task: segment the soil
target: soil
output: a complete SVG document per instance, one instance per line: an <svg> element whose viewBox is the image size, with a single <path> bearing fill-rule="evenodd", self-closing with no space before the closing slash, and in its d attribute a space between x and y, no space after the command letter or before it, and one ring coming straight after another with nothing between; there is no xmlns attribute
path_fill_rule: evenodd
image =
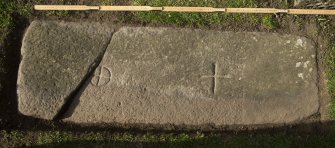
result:
<svg viewBox="0 0 335 148"><path fill-rule="evenodd" d="M17 109L17 100L16 87L17 75L20 59L20 51L22 38L26 29L32 20L54 20L73 21L77 22L84 21L105 22L119 27L124 26L150 26L155 27L159 26L170 27L181 27L194 28L194 26L161 25L153 24L146 24L132 19L133 17L132 13L126 12L73 12L67 17L48 16L43 12L34 12L33 16L28 18L17 15L13 16L15 21L15 28L8 36L3 47L6 51L5 66L8 72L5 77L4 89L0 96L0 129L10 130L35 131L54 130L80 132L89 131L130 131L136 133L140 133L148 131L159 132L176 132L174 133L185 132L194 133L196 130L206 132L222 132L233 133L240 132L261 133L288 132L306 134L304 133L322 134L329 132L331 128L335 123L331 121L328 114L330 98L327 90L325 72L325 41L323 38L328 31L334 32L334 30L324 29L319 25L317 16L308 16L278 15L276 19L279 21L279 27L274 30L268 30L260 25L237 24L226 26L209 26L199 27L199 29L206 29L226 31L239 31L262 32L275 32L283 34L292 34L307 37L315 42L317 49L317 56L319 76L319 93L321 104L320 113L313 116L306 120L303 124L281 125L266 125L244 126L239 125L227 127L213 127L212 125L192 126L183 126L177 127L173 125L120 125L116 124L108 125L77 125L55 121L49 121L28 117L20 114ZM75 2L79 4L97 4L99 0L76 0ZM118 0L115 4L126 5L129 1ZM278 6L278 4L264 2L264 6ZM53 4L54 0L50 0L43 2L46 4ZM335 17L329 17L331 23L335 24Z"/></svg>

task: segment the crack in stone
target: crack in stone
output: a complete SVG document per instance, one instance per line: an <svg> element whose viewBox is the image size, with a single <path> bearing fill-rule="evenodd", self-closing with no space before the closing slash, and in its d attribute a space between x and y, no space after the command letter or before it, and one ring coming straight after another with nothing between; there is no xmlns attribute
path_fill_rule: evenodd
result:
<svg viewBox="0 0 335 148"><path fill-rule="evenodd" d="M76 100L79 99L81 94L86 87L87 86L86 83L91 79L94 74L95 71L99 66L102 61L107 49L111 43L112 38L115 31L112 31L111 35L107 41L108 41L105 48L104 46L104 50L101 55L99 55L97 59L90 67L88 71L88 73L79 84L75 90L71 92L69 96L66 98L64 102L65 102L61 108L58 112L53 119L54 121L58 121L63 119L66 118L71 107Z"/></svg>

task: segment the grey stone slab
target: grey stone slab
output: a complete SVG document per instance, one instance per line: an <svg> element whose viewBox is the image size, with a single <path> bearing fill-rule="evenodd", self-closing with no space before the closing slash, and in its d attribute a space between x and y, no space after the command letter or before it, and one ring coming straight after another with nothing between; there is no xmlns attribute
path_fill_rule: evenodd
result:
<svg viewBox="0 0 335 148"><path fill-rule="evenodd" d="M23 41L21 50L22 58L19 69L17 86L18 100L18 107L20 112L25 115L46 119L53 119L60 110L69 97L76 89L84 79L86 75L98 65L103 56L105 50L108 45L112 35L113 29L104 24L94 23L78 23L66 22L44 21L34 21L28 28Z"/></svg>
<svg viewBox="0 0 335 148"><path fill-rule="evenodd" d="M314 46L311 41L303 37L291 35L284 35L273 33L260 33L207 31L184 29L154 28L131 28L125 27L115 33L101 63L77 101L73 103L67 118L63 120L78 123L84 123L157 124L194 125L212 124L217 125L234 125L238 124L249 125L271 123L275 124L297 122L317 113L319 108L317 82L317 72Z"/></svg>

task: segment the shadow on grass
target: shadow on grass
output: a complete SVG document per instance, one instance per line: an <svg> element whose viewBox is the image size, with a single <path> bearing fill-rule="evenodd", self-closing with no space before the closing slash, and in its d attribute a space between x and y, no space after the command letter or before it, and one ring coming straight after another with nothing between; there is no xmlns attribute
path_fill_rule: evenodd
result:
<svg viewBox="0 0 335 148"><path fill-rule="evenodd" d="M137 144L130 142L125 142L101 141L94 141L96 142L88 141L79 140L75 141L59 143L53 143L41 145L33 146L31 147L42 148L46 147L53 148L60 148L69 147L74 148L79 147L77 148L84 147L133 147L137 145L147 146L149 145L148 143L142 144L137 143Z"/></svg>
<svg viewBox="0 0 335 148"><path fill-rule="evenodd" d="M16 85L18 73L18 69L21 55L20 54L21 43L25 29L29 25L29 21L26 18L19 15L13 16L15 30L12 31L5 40L4 46L5 50L5 55L4 60L6 72L5 77L0 78L4 83L4 87L0 95L0 129L7 127L11 127L12 123L7 123L11 120L16 121L14 120L23 119L25 120L29 118L23 116L18 113L17 108L17 102ZM19 125L19 123L15 123L13 124Z"/></svg>
<svg viewBox="0 0 335 148"><path fill-rule="evenodd" d="M62 142L54 142L38 145L32 147L268 147L280 148L285 147L335 147L335 133L327 134L307 134L303 135L295 134L289 134L284 132L280 132L282 133L270 134L251 133L229 134L219 134L209 135L199 138L178 139L172 140L159 140L155 141L137 140L78 140Z"/></svg>

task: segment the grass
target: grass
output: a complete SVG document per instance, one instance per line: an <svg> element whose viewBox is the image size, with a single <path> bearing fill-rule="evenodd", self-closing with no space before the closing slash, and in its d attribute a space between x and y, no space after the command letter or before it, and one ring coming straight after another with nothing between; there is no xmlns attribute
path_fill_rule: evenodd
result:
<svg viewBox="0 0 335 148"><path fill-rule="evenodd" d="M326 61L327 65L327 71L328 83L328 87L329 93L332 99L331 114L332 118L335 119L335 45L334 40L333 38L329 38L327 41ZM333 27L334 28L335 30L335 27Z"/></svg>
<svg viewBox="0 0 335 148"><path fill-rule="evenodd" d="M6 74L5 63L5 51L3 47L3 45L5 38L13 27L13 20L12 15L15 10L15 5L12 1L8 0L1 0L0 3L0 96L1 96L3 88L4 80L4 75Z"/></svg>
<svg viewBox="0 0 335 148"><path fill-rule="evenodd" d="M326 45L325 56L326 70L326 74L328 79L327 84L328 82L328 91L331 98L331 101L330 114L333 120L334 118L335 120L335 41L335 37L334 33L335 27L335 23L331 21L328 17L324 16L320 16L318 19L319 25L320 25L320 29L323 30L324 35L323 36Z"/></svg>
<svg viewBox="0 0 335 148"><path fill-rule="evenodd" d="M134 14L139 20L145 23L162 24L172 24L180 26L195 26L197 27L213 25L220 25L229 24L229 22L239 23L246 22L250 24L258 24L260 19L255 15L234 14L216 13L193 13L165 12L139 12ZM139 5L162 6L194 6L194 7L198 6L219 7L257 7L256 0L225 0L227 1L219 0L206 0L208 1L200 0L190 0L186 1L186 0L182 1L182 0L178 1L172 0L134 0L132 4L135 5Z"/></svg>
<svg viewBox="0 0 335 148"><path fill-rule="evenodd" d="M276 29L278 26L278 22L272 17L274 16L268 15L266 17L265 15L262 19L262 24L266 29L271 30Z"/></svg>
<svg viewBox="0 0 335 148"><path fill-rule="evenodd" d="M258 26L262 26L267 29L270 30L276 29L278 26L276 19L271 15L242 14L238 14L214 13L190 13L168 12L136 12L134 14L137 20L143 23L160 24L167 24L181 26L205 27L212 26L233 26L247 24L251 28ZM139 5L162 6L191 6L195 7L200 6L204 6L221 8L228 7L259 7L261 1L255 0L205 0L182 0L178 1L172 0L134 0L131 5ZM287 6L288 4L286 0L275 0L273 1L280 4L283 6Z"/></svg>
<svg viewBox="0 0 335 148"><path fill-rule="evenodd" d="M14 22L13 15L16 13L27 16L29 16L31 11L27 9L29 8L22 5L19 5L19 3L14 2L11 0L1 0L0 3L0 98L2 97L2 93L4 86L4 78L7 72L6 67L5 69L6 62L5 64L6 52L4 46L5 39L10 32L14 29ZM16 10L19 9L19 11Z"/></svg>
<svg viewBox="0 0 335 148"><path fill-rule="evenodd" d="M100 5L113 5L113 0L100 0Z"/></svg>
<svg viewBox="0 0 335 148"><path fill-rule="evenodd" d="M206 135L202 133L188 134L183 133L179 134L169 133L165 133L155 134L151 133L141 134L133 134L125 132L121 133L95 132L81 133L82 134L76 133L57 131L33 131L35 132L28 131L24 132L20 131L0 131L0 142L3 147L26 147L30 146L39 147L117 147L115 146L122 147L237 147L271 147L275 148L296 147L335 147L335 135L306 135L302 136L296 135L289 135L284 133L270 134L232 134L228 135L220 134L212 134Z"/></svg>
<svg viewBox="0 0 335 148"><path fill-rule="evenodd" d="M15 10L15 4L9 0L4 0L0 1L0 11L0 27L1 31L0 38L1 39L0 42L3 42L4 39L9 31L9 30L13 28L13 20L12 15Z"/></svg>
<svg viewBox="0 0 335 148"><path fill-rule="evenodd" d="M65 17L69 16L71 12L69 11L47 11L46 14L48 16L54 16L61 17ZM73 5L74 3L69 2L71 1L65 0L60 0L56 2L58 3L56 4L63 5ZM37 3L36 1L35 3Z"/></svg>

